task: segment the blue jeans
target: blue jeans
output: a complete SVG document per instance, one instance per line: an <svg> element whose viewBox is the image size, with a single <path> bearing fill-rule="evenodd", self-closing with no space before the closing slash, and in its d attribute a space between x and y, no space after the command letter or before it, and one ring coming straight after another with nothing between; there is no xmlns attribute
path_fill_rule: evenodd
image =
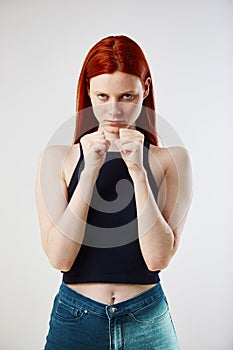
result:
<svg viewBox="0 0 233 350"><path fill-rule="evenodd" d="M86 350L90 349L101 350L170 350L179 350L176 334L169 310L168 304L160 283L146 291L134 297L122 302L111 305L106 305L86 297L78 293L62 283L59 291L55 298L50 321L50 327L46 343L44 350Z"/></svg>

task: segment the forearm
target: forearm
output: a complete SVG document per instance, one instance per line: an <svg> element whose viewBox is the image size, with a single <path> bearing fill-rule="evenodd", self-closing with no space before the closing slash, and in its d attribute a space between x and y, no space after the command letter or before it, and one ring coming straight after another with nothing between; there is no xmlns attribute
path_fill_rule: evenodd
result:
<svg viewBox="0 0 233 350"><path fill-rule="evenodd" d="M160 270L166 267L171 257L174 243L174 236L172 231L165 219L163 217L155 200L148 181L146 170L141 169L130 173L134 183L136 206L137 210L138 222L139 240L142 254L147 265L150 270Z"/></svg>
<svg viewBox="0 0 233 350"><path fill-rule="evenodd" d="M93 190L96 181L97 173L90 171L84 169L81 174L78 184L66 208L60 217L52 226L48 234L46 252L52 265L57 269L65 271L70 269L81 247L85 231L88 212Z"/></svg>

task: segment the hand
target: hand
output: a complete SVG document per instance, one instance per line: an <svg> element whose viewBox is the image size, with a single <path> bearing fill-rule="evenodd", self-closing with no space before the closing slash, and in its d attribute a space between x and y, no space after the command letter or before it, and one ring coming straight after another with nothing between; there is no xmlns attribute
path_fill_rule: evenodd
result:
<svg viewBox="0 0 233 350"><path fill-rule="evenodd" d="M119 138L115 142L116 145L119 149L121 153L122 157L125 162L127 166L129 171L131 171L143 169L143 151L144 135L140 132L136 130L130 129L126 129L122 128L119 132Z"/></svg>
<svg viewBox="0 0 233 350"><path fill-rule="evenodd" d="M98 131L86 135L81 138L80 141L83 150L85 165L85 169L94 170L99 171L102 166L104 162L106 157L106 153L108 150L110 145L110 141L107 140L102 129L100 128L99 127Z"/></svg>

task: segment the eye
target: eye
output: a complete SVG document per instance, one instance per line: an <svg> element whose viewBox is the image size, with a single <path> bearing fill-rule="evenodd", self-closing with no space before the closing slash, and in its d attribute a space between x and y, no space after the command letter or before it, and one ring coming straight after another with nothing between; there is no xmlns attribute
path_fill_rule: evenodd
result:
<svg viewBox="0 0 233 350"><path fill-rule="evenodd" d="M98 94L98 98L103 101L107 100L108 96L107 98L107 95L103 94Z"/></svg>
<svg viewBox="0 0 233 350"><path fill-rule="evenodd" d="M134 96L133 94L124 94L122 97L122 99L127 100L133 100Z"/></svg>

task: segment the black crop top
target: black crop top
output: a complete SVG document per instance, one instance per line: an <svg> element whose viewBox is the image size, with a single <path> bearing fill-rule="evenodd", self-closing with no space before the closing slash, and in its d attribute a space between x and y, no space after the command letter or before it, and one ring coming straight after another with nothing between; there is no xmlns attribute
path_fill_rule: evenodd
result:
<svg viewBox="0 0 233 350"><path fill-rule="evenodd" d="M81 248L73 265L69 271L63 273L63 282L69 284L93 282L100 283L121 283L144 284L153 284L159 282L159 271L150 271L147 267L142 255L139 244L136 207L133 184L126 165L119 152L108 152L106 156L105 162L100 170L93 193L88 213L87 221L84 239ZM80 143L80 157L73 174L68 189L68 199L70 200L79 180L80 174L84 166L84 160L82 148ZM158 190L149 166L148 159L149 142L145 139L143 150L143 160L144 166L147 172L148 180L154 196L157 199Z"/></svg>

